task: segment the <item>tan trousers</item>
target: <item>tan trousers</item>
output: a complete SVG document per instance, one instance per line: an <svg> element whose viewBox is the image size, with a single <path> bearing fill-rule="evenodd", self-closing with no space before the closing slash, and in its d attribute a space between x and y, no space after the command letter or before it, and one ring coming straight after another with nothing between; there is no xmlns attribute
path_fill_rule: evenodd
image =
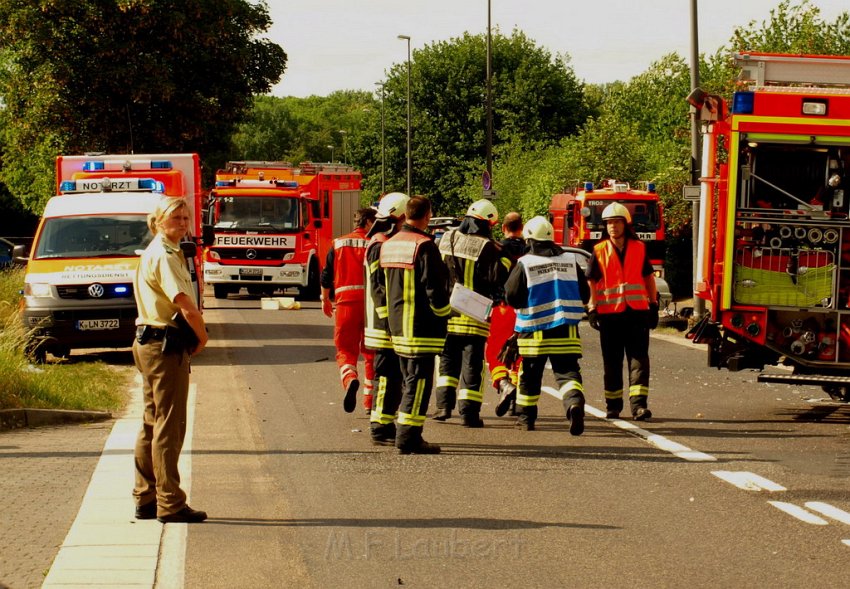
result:
<svg viewBox="0 0 850 589"><path fill-rule="evenodd" d="M142 375L143 383L144 407L143 423L138 435L135 448L135 485L133 493L137 506L157 501L157 517L178 513L186 504L186 494L180 487L178 461L186 433L187 405L190 365L186 352L161 354L161 341L150 341L143 345L134 340L133 353L136 366Z"/></svg>

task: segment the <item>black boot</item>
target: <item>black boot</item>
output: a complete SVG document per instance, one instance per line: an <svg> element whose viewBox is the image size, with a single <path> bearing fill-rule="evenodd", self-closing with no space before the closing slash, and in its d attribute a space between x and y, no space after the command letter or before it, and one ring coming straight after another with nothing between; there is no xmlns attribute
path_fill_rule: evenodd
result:
<svg viewBox="0 0 850 589"><path fill-rule="evenodd" d="M511 382L509 378L501 378L498 383L499 399L495 410L496 416L504 416L510 408L516 397L516 386Z"/></svg>

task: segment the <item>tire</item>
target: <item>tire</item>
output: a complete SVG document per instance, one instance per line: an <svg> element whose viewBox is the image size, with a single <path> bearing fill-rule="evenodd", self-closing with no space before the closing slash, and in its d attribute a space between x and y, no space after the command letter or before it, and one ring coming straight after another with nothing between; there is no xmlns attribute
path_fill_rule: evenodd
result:
<svg viewBox="0 0 850 589"><path fill-rule="evenodd" d="M833 400L847 403L850 402L850 387L846 386L829 386L825 385L821 387Z"/></svg>
<svg viewBox="0 0 850 589"><path fill-rule="evenodd" d="M321 293L320 278L320 272L318 263L315 257L311 259L308 275L308 281L307 285L303 287L299 287L299 299L307 301L315 301L319 299Z"/></svg>
<svg viewBox="0 0 850 589"><path fill-rule="evenodd" d="M214 295L216 299L226 299L230 291L230 287L226 285L222 284L213 284Z"/></svg>
<svg viewBox="0 0 850 589"><path fill-rule="evenodd" d="M660 318L659 321L658 327L662 327L673 328L681 332L687 330L689 326L688 318L678 317L674 317L666 316Z"/></svg>

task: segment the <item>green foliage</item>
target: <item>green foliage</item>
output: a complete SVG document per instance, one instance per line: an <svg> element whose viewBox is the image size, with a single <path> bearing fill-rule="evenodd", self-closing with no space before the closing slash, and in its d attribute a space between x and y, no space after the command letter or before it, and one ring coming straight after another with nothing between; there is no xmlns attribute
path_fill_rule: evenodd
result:
<svg viewBox="0 0 850 589"><path fill-rule="evenodd" d="M776 8L770 11L770 19L762 22L760 28L754 20L745 27L736 28L730 41L732 51L754 51L797 54L850 55L850 14L845 12L838 16L834 22L825 22L820 15L820 9L808 0L801 0L797 5L788 0L783 0Z"/></svg>
<svg viewBox="0 0 850 589"><path fill-rule="evenodd" d="M2 112L4 155L2 180L27 207L38 212L53 191L52 163L57 154L102 151L111 153L197 151L208 156L225 152L233 127L251 105L252 95L268 91L285 69L286 55L280 47L256 36L271 25L266 5L237 0L186 0L180 4L164 0L126 0L114 3L93 1L24 3L11 0L0 0L0 92L6 108Z"/></svg>

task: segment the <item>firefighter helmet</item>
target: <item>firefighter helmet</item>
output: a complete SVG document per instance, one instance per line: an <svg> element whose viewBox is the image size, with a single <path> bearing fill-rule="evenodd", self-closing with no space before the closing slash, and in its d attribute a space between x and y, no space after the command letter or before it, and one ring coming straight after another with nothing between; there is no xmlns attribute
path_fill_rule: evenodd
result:
<svg viewBox="0 0 850 589"><path fill-rule="evenodd" d="M486 199L482 199L473 203L468 209L466 215L471 217L488 221L491 226L496 225L499 217L498 212L494 204L490 201Z"/></svg>
<svg viewBox="0 0 850 589"><path fill-rule="evenodd" d="M384 196L380 201L377 210L377 217L385 219L391 217L399 218L404 214L409 198L406 194L399 192L392 192Z"/></svg>
<svg viewBox="0 0 850 589"><path fill-rule="evenodd" d="M523 237L526 239L533 239L539 241L553 241L554 237L553 225L545 218L541 216L536 216L527 222L523 229Z"/></svg>
<svg viewBox="0 0 850 589"><path fill-rule="evenodd" d="M628 224L632 222L631 216L627 208L622 204L618 202L614 202L605 207L602 213L602 219L606 221L612 219L621 218Z"/></svg>

